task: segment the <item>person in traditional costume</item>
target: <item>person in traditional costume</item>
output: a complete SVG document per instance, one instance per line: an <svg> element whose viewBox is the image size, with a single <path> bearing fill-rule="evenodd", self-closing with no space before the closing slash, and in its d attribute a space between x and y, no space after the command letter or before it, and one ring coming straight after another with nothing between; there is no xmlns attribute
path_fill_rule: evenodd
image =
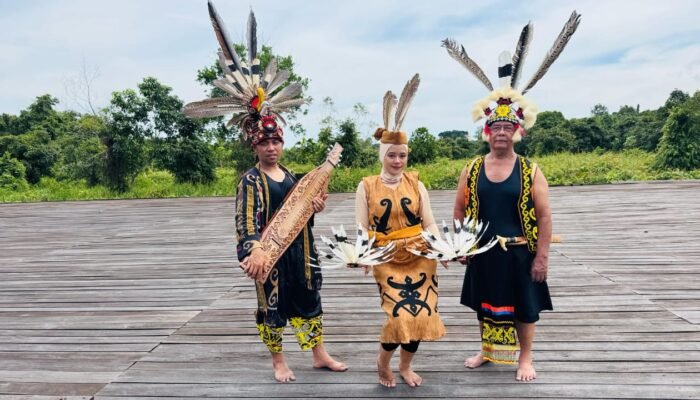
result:
<svg viewBox="0 0 700 400"><path fill-rule="evenodd" d="M408 107L418 88L419 78L418 73L406 85L399 101L391 91L386 93L383 104L384 127L376 130L374 137L380 141L379 156L382 167L380 175L366 177L359 183L356 194L356 222L375 237L375 247L387 246L392 241L397 248L391 261L373 267L374 277L379 287L380 303L387 317L380 335L380 346L377 363L380 384L389 387L396 387L396 381L390 366L390 361L395 350L401 346L399 372L404 381L411 387L421 386L422 378L412 370L411 363L421 341L437 340L445 334L445 328L438 311L438 280L435 261L412 254L407 249L423 249L427 246L420 233L425 229L438 234L438 230L431 211L428 193L416 172L405 172L409 152L407 134L400 129ZM393 129L389 130L389 121L396 109Z"/></svg>
<svg viewBox="0 0 700 400"><path fill-rule="evenodd" d="M261 233L297 182L296 176L279 163L283 149L283 130L278 120L283 121L280 113L303 104L307 101L301 97L302 88L299 83L291 83L283 89L277 90L289 79L289 71L277 70L276 59L270 60L262 75L257 54L255 18L251 10L248 23L248 61L241 61L235 52L213 4L209 1L209 11L221 49L218 60L226 78L217 80L213 83L228 95L185 105L184 113L190 117L215 117L235 113L229 124L237 124L255 153L258 163L242 175L237 187L235 207L236 232L238 237L237 256L245 273L255 281L257 298L256 324L262 341L271 354L275 379L280 382L295 381L295 375L287 364L283 353L282 338L287 322L291 325L302 350L313 350L313 368L325 368L335 371L346 371L348 366L333 359L323 346L323 314L320 293L322 278L312 232L313 218L291 244L263 281L264 267L269 257L261 247ZM327 195L313 198L314 212L322 212Z"/></svg>
<svg viewBox="0 0 700 400"><path fill-rule="evenodd" d="M518 363L516 379L520 381L531 381L537 376L533 364L532 345L539 313L553 308L547 283L549 250L552 234L552 225L547 181L537 164L515 153L514 146L536 121L537 108L523 97L544 74L563 49L579 24L580 16L574 11L539 69L522 91L517 90L518 80L532 33L532 24L524 26L513 58L507 51L499 56L499 75L501 87L495 90L486 76L476 63L466 55L464 48L449 38L442 42L451 56L476 76L492 92L472 109L474 120L486 119L481 138L489 144L489 152L467 163L459 179L453 217L460 220L468 216L489 223L484 239L494 237L508 238L502 244L462 262L468 263L461 295L461 303L476 312L481 332L481 351L465 360L465 368L476 368L489 361L512 364Z"/></svg>

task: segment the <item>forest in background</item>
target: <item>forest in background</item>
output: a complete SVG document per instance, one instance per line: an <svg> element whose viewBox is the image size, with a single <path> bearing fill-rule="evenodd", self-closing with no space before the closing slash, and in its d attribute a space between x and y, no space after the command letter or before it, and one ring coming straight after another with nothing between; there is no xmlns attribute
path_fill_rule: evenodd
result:
<svg viewBox="0 0 700 400"><path fill-rule="evenodd" d="M254 164L253 154L243 141L237 127L226 127L224 119L192 120L182 115L183 101L172 93L172 89L154 77L146 77L136 88L113 92L108 107L95 110L90 103L89 112L57 111L58 99L50 94L41 95L17 115L0 114L0 201L22 201L232 195L239 175ZM692 93L675 88L660 108L641 111L638 105L626 105L612 112L602 103L593 105L589 117L567 119L558 111L541 111L536 122L515 150L539 162L552 185L605 183L634 180L693 179L700 177L700 90ZM366 106L359 103L354 106L352 115L336 115L331 98L322 99L327 111L319 130L310 135L298 121L297 116L308 111L302 106L287 116L286 136L295 135L298 142L285 149L282 162L301 174L322 162L329 146L336 141L344 147L342 166L335 173L330 186L331 191L353 191L362 176L378 173L377 143L362 132L367 118ZM487 151L487 147L480 139L481 132L457 130L434 132L428 127L420 127L410 133L409 168L420 171L422 179L430 189L454 189L458 174L468 160ZM281 68L292 71L290 82L299 82L307 89L311 79L295 74L292 56L276 56L270 47L263 47L260 57L263 66L274 57ZM196 79L208 88L212 96L224 95L211 84L222 73L217 63L199 70ZM245 47L238 45L237 52L244 53Z"/></svg>

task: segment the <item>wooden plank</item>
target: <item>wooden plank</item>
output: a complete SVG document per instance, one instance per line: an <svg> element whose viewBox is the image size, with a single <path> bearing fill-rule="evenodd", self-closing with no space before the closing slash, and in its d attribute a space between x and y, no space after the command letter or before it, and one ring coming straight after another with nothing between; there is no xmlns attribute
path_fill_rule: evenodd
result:
<svg viewBox="0 0 700 400"><path fill-rule="evenodd" d="M0 380L0 398L148 398L348 398L409 397L432 398L695 398L700 391L700 266L700 247L688 240L700 231L700 204L695 200L700 181L551 188L555 230L564 235L565 243L552 246L549 283L556 311L542 313L537 330L534 356L540 377L533 385L514 382L514 367L490 365L468 372L461 363L480 346L474 312L458 303L465 267L440 268L440 311L449 332L441 341L422 344L414 362L426 385L414 391L401 384L393 391L377 386L374 363L378 333L384 317L378 306L374 279L350 270L326 271L323 292L327 349L350 365L351 371L339 375L310 369L311 353L300 351L290 333L285 338L287 356L299 379L292 385L278 385L272 379L269 356L258 338L251 313L255 306L254 287L237 268L234 252L232 198L68 202L0 205L0 249ZM331 225L353 225L354 194L332 194L326 211L316 217L315 234L329 234ZM436 220L450 220L454 191L430 191Z"/></svg>
<svg viewBox="0 0 700 400"><path fill-rule="evenodd" d="M601 396L601 389L608 393L617 393L616 398L625 399L656 399L664 397L683 399L694 399L697 395L698 386L675 386L608 384L610 385L569 383L565 384L546 384L536 383L525 385L515 382L510 373L508 381L504 375L504 382L474 385L437 383L433 385L423 385L418 389L411 388L404 384L399 384L396 388L390 389L381 387L375 383L347 383L343 385L343 391L339 391L337 385L314 385L313 389L305 385L253 384L242 385L234 384L182 384L112 383L100 392L96 399L103 395L107 396L156 395L188 396L197 398L208 397L235 397L239 396L267 398L302 397L311 395L316 397L327 398L351 398L382 398L387 396L403 398L419 396L439 397L444 396L464 398L510 397L525 398L566 397L571 399L580 398L595 398Z"/></svg>

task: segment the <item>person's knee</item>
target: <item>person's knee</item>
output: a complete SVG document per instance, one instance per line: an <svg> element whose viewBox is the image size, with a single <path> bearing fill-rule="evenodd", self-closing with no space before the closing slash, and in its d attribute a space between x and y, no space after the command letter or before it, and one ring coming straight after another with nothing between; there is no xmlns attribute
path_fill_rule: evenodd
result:
<svg viewBox="0 0 700 400"><path fill-rule="evenodd" d="M396 350L399 346L399 344L397 343L381 343L381 346L384 351L390 352Z"/></svg>
<svg viewBox="0 0 700 400"><path fill-rule="evenodd" d="M516 313L516 322L531 324L537 323L539 319L539 315L538 313L530 314L520 314Z"/></svg>
<svg viewBox="0 0 700 400"><path fill-rule="evenodd" d="M412 341L406 344L404 343L401 344L402 349L410 353L415 353L417 350L420 343L420 341Z"/></svg>

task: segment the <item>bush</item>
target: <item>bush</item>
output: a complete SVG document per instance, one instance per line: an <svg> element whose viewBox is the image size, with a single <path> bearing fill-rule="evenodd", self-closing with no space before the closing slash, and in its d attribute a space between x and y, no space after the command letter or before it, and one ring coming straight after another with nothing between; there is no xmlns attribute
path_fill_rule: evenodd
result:
<svg viewBox="0 0 700 400"><path fill-rule="evenodd" d="M57 147L61 149L60 157L54 168L57 179L75 181L84 179L90 187L103 183L103 172L105 168L106 148L100 138L105 135L105 122L100 116L84 115L77 120L72 132L57 140Z"/></svg>
<svg viewBox="0 0 700 400"><path fill-rule="evenodd" d="M183 139L176 144L172 149L172 159L173 163L168 168L174 175L178 182L199 183L208 183L213 181L215 177L214 173L215 163L213 153L207 144L197 139Z"/></svg>
<svg viewBox="0 0 700 400"><path fill-rule="evenodd" d="M26 169L22 162L12 157L9 152L5 152L0 158L0 188L7 189L13 191L22 191L28 189L28 184L25 178Z"/></svg>
<svg viewBox="0 0 700 400"><path fill-rule="evenodd" d="M121 192L127 191L129 185L142 169L145 163L145 154L143 141L139 139L133 139L126 136L115 135L104 139L104 142L107 148L103 174L105 183L109 189Z"/></svg>
<svg viewBox="0 0 700 400"><path fill-rule="evenodd" d="M411 165L418 164L427 164L432 162L436 158L439 148L437 139L429 133L428 129L424 127L418 127L412 134L409 143L409 147L411 151L409 158L409 162Z"/></svg>
<svg viewBox="0 0 700 400"><path fill-rule="evenodd" d="M663 135L660 141L654 166L660 169L675 169L688 170L700 168L700 111L684 105L674 109L669 116L663 128Z"/></svg>
<svg viewBox="0 0 700 400"><path fill-rule="evenodd" d="M560 126L559 127L535 129L528 135L528 145L529 154L538 155L543 155L564 152L571 152L576 142L576 138L566 127Z"/></svg>
<svg viewBox="0 0 700 400"><path fill-rule="evenodd" d="M52 174L51 170L58 157L58 153L55 149L48 145L30 146L24 155L22 162L24 163L27 168L27 181L33 184L38 183L42 176L51 176Z"/></svg>
<svg viewBox="0 0 700 400"><path fill-rule="evenodd" d="M4 136L0 137L0 152L10 152L11 156L24 164L26 172L26 180L32 184L38 183L42 176L52 176L52 168L58 157L58 151L52 146L49 133L42 129L37 130L24 134L16 136Z"/></svg>

